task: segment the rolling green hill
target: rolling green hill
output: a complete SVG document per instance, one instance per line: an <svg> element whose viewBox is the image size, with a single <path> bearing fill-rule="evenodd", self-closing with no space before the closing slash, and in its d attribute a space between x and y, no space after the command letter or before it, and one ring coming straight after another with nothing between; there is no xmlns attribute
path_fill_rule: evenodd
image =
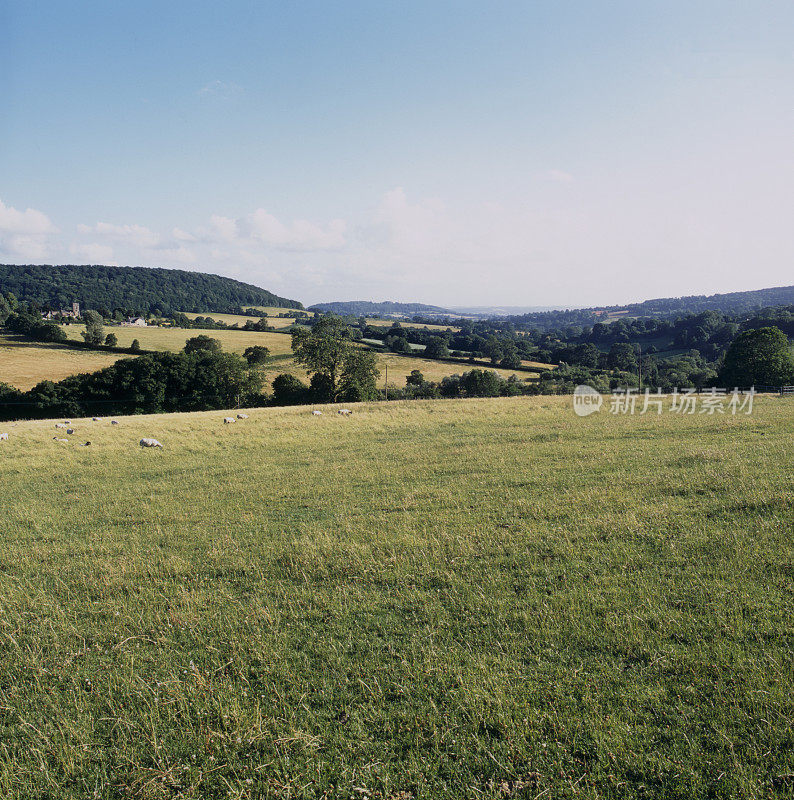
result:
<svg viewBox="0 0 794 800"><path fill-rule="evenodd" d="M81 307L109 311L119 308L133 314L144 314L158 310L166 314L178 311L234 313L242 307L255 306L275 306L287 308L302 308L302 304L297 301L279 297L264 289L229 278L205 273L172 269L76 265L0 265L0 293L11 292L20 300L37 302L41 307L55 310L70 307L73 301L81 302Z"/></svg>
<svg viewBox="0 0 794 800"><path fill-rule="evenodd" d="M340 301L315 304L309 309L338 314L342 316L352 315L356 316L401 315L455 315L455 312L436 306L417 303L413 303L358 301Z"/></svg>

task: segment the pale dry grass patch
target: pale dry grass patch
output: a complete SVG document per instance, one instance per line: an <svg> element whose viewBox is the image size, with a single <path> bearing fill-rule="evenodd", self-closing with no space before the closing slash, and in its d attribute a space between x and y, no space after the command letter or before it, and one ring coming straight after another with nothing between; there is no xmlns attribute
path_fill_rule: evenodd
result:
<svg viewBox="0 0 794 800"><path fill-rule="evenodd" d="M219 340L224 350L228 352L242 353L247 347L258 345L268 347L273 355L291 353L291 339L290 335L270 332L185 329L181 328L148 326L144 327L124 326L105 326L105 333L115 333L119 347L129 347L134 339L138 340L143 350L152 350L178 352L183 349L188 339L203 334ZM77 324L62 326L69 339L82 341L80 334L84 326Z"/></svg>
<svg viewBox="0 0 794 800"><path fill-rule="evenodd" d="M20 338L0 335L0 382L8 383L23 391L27 391L43 380L59 381L72 375L97 371L114 363L124 355L85 350L76 350L56 344L30 342Z"/></svg>

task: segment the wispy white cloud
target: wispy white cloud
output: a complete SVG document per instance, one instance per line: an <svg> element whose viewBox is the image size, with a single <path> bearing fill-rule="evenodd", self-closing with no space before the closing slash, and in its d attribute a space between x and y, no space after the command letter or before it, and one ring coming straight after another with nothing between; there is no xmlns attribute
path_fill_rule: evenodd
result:
<svg viewBox="0 0 794 800"><path fill-rule="evenodd" d="M81 224L77 226L78 233L97 236L112 240L128 243L142 248L156 248L161 242L161 237L145 226L134 224L119 225L103 222L98 222L92 226Z"/></svg>
<svg viewBox="0 0 794 800"><path fill-rule="evenodd" d="M211 215L208 226L200 230L199 237L205 241L223 242L245 248L261 249L262 247L305 252L340 249L345 245L346 221L336 218L323 226L306 220L300 219L285 223L262 207L247 215L237 218L231 218L220 215Z"/></svg>
<svg viewBox="0 0 794 800"><path fill-rule="evenodd" d="M0 201L0 254L14 260L37 261L44 260L50 249L51 240L58 230L45 213L31 208L21 211Z"/></svg>
<svg viewBox="0 0 794 800"><path fill-rule="evenodd" d="M6 205L0 199L0 232L27 235L40 235L54 233L58 230L43 212L31 208L21 211Z"/></svg>
<svg viewBox="0 0 794 800"><path fill-rule="evenodd" d="M243 233L258 241L275 248L305 251L336 249L343 247L345 243L346 224L344 220L338 219L331 220L325 227L300 219L285 224L261 207L237 223Z"/></svg>
<svg viewBox="0 0 794 800"><path fill-rule="evenodd" d="M229 81L213 80L199 89L197 93L199 96L212 98L225 99L230 99L243 94L244 89L236 83Z"/></svg>
<svg viewBox="0 0 794 800"><path fill-rule="evenodd" d="M92 264L115 265L113 248L111 246L93 242L85 243L72 243L69 248L70 254L76 256L80 259Z"/></svg>

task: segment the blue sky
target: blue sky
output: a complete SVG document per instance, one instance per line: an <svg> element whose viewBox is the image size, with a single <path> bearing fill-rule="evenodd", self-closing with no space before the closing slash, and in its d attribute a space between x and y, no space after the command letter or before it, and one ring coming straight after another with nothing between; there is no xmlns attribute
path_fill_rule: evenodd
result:
<svg viewBox="0 0 794 800"><path fill-rule="evenodd" d="M787 2L392 2L188 3L4 1L0 6L0 260L15 263L113 263L198 269L244 279L306 302L341 299L391 299L449 304L584 305L793 283L794 4Z"/></svg>

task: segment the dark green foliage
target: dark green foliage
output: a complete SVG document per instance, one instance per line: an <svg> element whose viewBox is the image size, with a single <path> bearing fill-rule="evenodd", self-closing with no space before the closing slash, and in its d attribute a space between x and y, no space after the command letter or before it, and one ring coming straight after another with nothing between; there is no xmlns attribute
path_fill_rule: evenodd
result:
<svg viewBox="0 0 794 800"><path fill-rule="evenodd" d="M10 332L19 334L36 341L45 342L64 342L68 340L64 331L56 324L44 321L40 316L27 313L13 313L6 319L5 326Z"/></svg>
<svg viewBox="0 0 794 800"><path fill-rule="evenodd" d="M266 318L263 317L254 322L247 320L243 326L242 330L250 331L267 332L275 330L275 327L269 324Z"/></svg>
<svg viewBox="0 0 794 800"><path fill-rule="evenodd" d="M380 316L386 314L400 315L429 314L452 314L453 312L440 307L418 303L381 302L361 301L350 301L348 302L332 302L315 304L308 309L312 311L319 311L344 316Z"/></svg>
<svg viewBox="0 0 794 800"><path fill-rule="evenodd" d="M9 301L1 292L0 294L0 326L4 325L9 316L11 315L13 310Z"/></svg>
<svg viewBox="0 0 794 800"><path fill-rule="evenodd" d="M214 353L219 353L222 349L221 341L202 334L187 340L183 351L188 354L195 352L204 351Z"/></svg>
<svg viewBox="0 0 794 800"><path fill-rule="evenodd" d="M427 343L424 352L425 357L435 359L441 359L449 357L450 353L446 339L440 336L432 336Z"/></svg>
<svg viewBox="0 0 794 800"><path fill-rule="evenodd" d="M292 346L296 362L304 366L311 373L321 373L328 377L330 384L332 398L336 392L338 379L344 358L351 347L348 327L341 318L333 316L324 316L317 320L311 329L295 329L292 334Z"/></svg>
<svg viewBox="0 0 794 800"><path fill-rule="evenodd" d="M371 351L352 347L344 359L340 382L339 393L341 399L350 402L373 400L377 398L376 380L380 373L377 367L377 356Z"/></svg>
<svg viewBox="0 0 794 800"><path fill-rule="evenodd" d="M350 330L345 321L338 317L327 315L316 320L311 330L296 328L292 334L292 346L296 362L305 366L312 375L311 383L313 394L318 402L335 402L341 399L349 400L374 398L376 394L374 382L378 374L374 354L353 345L350 339Z"/></svg>
<svg viewBox="0 0 794 800"><path fill-rule="evenodd" d="M399 336L393 336L387 337L386 342L387 347L394 353L409 354L413 351L406 337L401 335Z"/></svg>
<svg viewBox="0 0 794 800"><path fill-rule="evenodd" d="M121 360L98 372L73 376L58 383L43 381L15 401L20 404L0 408L0 413L5 419L68 416L90 416L98 412L128 414L218 409L263 402L261 376L251 372L241 355L199 351L192 353L159 353Z"/></svg>
<svg viewBox="0 0 794 800"><path fill-rule="evenodd" d="M312 395L310 389L306 384L296 377L288 373L284 373L277 376L272 382L273 392L272 401L274 405L294 405L308 403L312 401Z"/></svg>
<svg viewBox="0 0 794 800"><path fill-rule="evenodd" d="M794 286L789 286L734 293L656 299L627 305L556 311L536 312L502 318L522 328L535 328L543 330L561 329L571 325L602 325L598 320L607 312L622 312L631 317L647 317L670 318L682 315L713 311L732 314L748 314L767 306L776 306L794 303Z"/></svg>
<svg viewBox="0 0 794 800"><path fill-rule="evenodd" d="M85 324L85 330L80 333L87 344L97 346L102 344L104 340L103 319L101 315L96 311L92 310L87 310L83 312L82 317Z"/></svg>
<svg viewBox="0 0 794 800"><path fill-rule="evenodd" d="M12 292L23 301L34 301L44 308L59 309L77 301L87 308L114 310L119 307L131 313L144 314L156 311L167 314L179 311L199 312L208 311L235 313L244 305L303 308L299 302L279 297L266 290L228 278L197 272L157 268L96 266L0 265L0 292Z"/></svg>
<svg viewBox="0 0 794 800"><path fill-rule="evenodd" d="M467 396L472 397L487 397L498 396L503 393L503 387L506 382L495 373L488 370L475 369L463 374L461 378L461 387Z"/></svg>
<svg viewBox="0 0 794 800"><path fill-rule="evenodd" d="M118 342L117 338L115 334L111 332L105 338L104 345L110 347L114 347L118 346Z"/></svg>
<svg viewBox="0 0 794 800"><path fill-rule="evenodd" d="M500 367L507 369L516 369L521 367L521 357L515 345L511 342L507 342L503 349L503 354L499 364Z"/></svg>
<svg viewBox="0 0 794 800"><path fill-rule="evenodd" d="M130 349L131 351L136 352L141 350L140 341L136 338L131 342Z"/></svg>
<svg viewBox="0 0 794 800"><path fill-rule="evenodd" d="M0 418L2 418L3 410L3 404L14 404L19 402L22 400L23 394L20 390L13 386L4 382L0 382Z"/></svg>
<svg viewBox="0 0 794 800"><path fill-rule="evenodd" d="M312 375L310 380L309 395L311 402L321 403L325 404L334 402L336 399L340 399L335 391L329 375L321 372L317 372Z"/></svg>
<svg viewBox="0 0 794 800"><path fill-rule="evenodd" d="M762 327L741 333L733 342L726 355L719 377L721 383L727 387L748 387L754 385L766 385L777 386L794 382L794 360L785 334L776 327Z"/></svg>
<svg viewBox="0 0 794 800"><path fill-rule="evenodd" d="M270 350L264 346L255 345L246 348L243 354L244 357L250 366L260 365L266 363L270 355Z"/></svg>
<svg viewBox="0 0 794 800"><path fill-rule="evenodd" d="M424 377L420 370L412 370L410 374L406 378L406 385L421 386L424 381Z"/></svg>
<svg viewBox="0 0 794 800"><path fill-rule="evenodd" d="M624 371L634 371L637 367L637 357L634 349L632 345L628 343L616 343L611 348L608 355L608 367Z"/></svg>

